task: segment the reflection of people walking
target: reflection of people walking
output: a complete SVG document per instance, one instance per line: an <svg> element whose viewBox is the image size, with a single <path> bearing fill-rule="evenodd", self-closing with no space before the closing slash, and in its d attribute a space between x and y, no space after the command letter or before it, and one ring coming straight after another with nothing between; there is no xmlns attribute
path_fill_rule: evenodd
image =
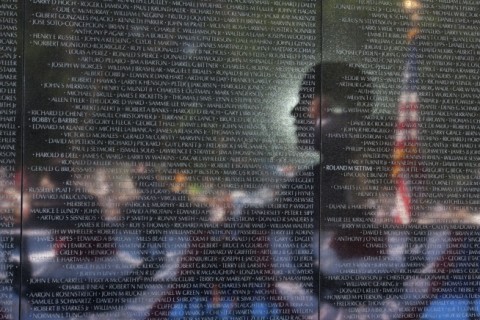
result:
<svg viewBox="0 0 480 320"><path fill-rule="evenodd" d="M163 258L154 257L137 265L117 251L116 233L113 226L103 218L102 211L97 202L95 197L75 188L72 182L73 178L69 170L50 172L42 179L38 188L31 187L34 201L32 205L30 220L24 222L26 226L23 234L24 240L21 246L21 262L13 270L16 283L20 285L14 289L21 298L29 300L30 313L44 308L46 317L74 317L108 311L118 310L120 305L124 305L144 294L163 262ZM30 235L45 232L49 232L48 240L53 242L48 249L53 249L51 259L48 254L43 254L47 262L38 262L33 257L42 253L40 245ZM37 298L46 296L61 297L64 305L62 308L50 308L51 301ZM116 299L105 299L105 288L110 288L108 293ZM89 299L79 299L79 292L76 288L81 288L81 295ZM69 287L75 288L73 292Z"/></svg>
<svg viewBox="0 0 480 320"><path fill-rule="evenodd" d="M210 209L202 209L205 213L209 213L210 219L196 219L195 228L189 229L189 248L183 252L175 277L165 292L154 305L150 311L149 319L182 319L186 318L201 319L236 319L258 317L262 318L285 315L292 315L288 308L288 304L281 296L275 286L268 230L251 228L255 218L247 214L233 215L232 199L225 195L209 200Z"/></svg>
<svg viewBox="0 0 480 320"><path fill-rule="evenodd" d="M265 208L247 208L239 217L234 229L228 226L230 217L225 223L212 224L192 236L190 248L181 260L177 276L169 291L160 298L150 311L149 319L166 319L171 316L185 317L192 316L209 316L208 310L216 310L217 314L223 313L226 317L262 315L266 317L278 316L293 319L319 316L317 305L319 298L323 301L335 284L331 280L329 285L326 279L320 291L320 255L319 242L321 221L328 221L326 217L338 215L339 211L324 210L320 218L320 184L327 186L322 194L322 198L326 203L343 205L352 203L352 193L346 188L336 189L327 187L346 184L345 179L340 174L330 171L320 178L321 165L317 164L309 169L302 171L280 192L276 201ZM371 101L370 93L360 94L355 87L340 87L338 83L348 76L360 77L359 71L344 64L324 64L315 67L306 75L299 93L300 100L293 110L299 149L321 152L321 138L327 134L340 134L352 119L356 119L360 113L369 113L369 108L355 109L348 97L366 96L364 101ZM323 142L322 163L343 164L350 156L345 147L352 141L334 138ZM182 289L182 281L188 281L193 295ZM228 251L228 246L235 246L239 249ZM228 273L220 276L219 271ZM365 212L354 212L360 215Z"/></svg>
<svg viewBox="0 0 480 320"><path fill-rule="evenodd" d="M48 171L41 181L40 193L36 194L36 198L45 200L32 202L31 219L27 221L27 225L43 227L55 232L53 248L57 257L61 260L70 261L68 260L91 261L98 258L116 255L115 240L111 234L98 232L106 227L101 209L95 196L86 193L72 186L73 177L70 168L66 167L58 171Z"/></svg>
<svg viewBox="0 0 480 320"><path fill-rule="evenodd" d="M287 302L279 293L275 286L268 232L241 227L251 224L243 224L244 218L228 219L220 224L209 223L208 227L192 235L189 248L181 260L174 282L169 286L169 290L159 299L150 311L148 319L214 319L248 319L258 317L264 319L283 316L293 316ZM227 225L234 225L240 227L233 230Z"/></svg>

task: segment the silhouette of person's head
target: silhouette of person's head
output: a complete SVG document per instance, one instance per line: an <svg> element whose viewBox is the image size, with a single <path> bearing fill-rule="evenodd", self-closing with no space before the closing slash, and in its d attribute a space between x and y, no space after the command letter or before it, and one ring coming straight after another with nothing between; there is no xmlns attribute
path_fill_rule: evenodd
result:
<svg viewBox="0 0 480 320"><path fill-rule="evenodd" d="M371 103L372 99L371 88L371 83L359 68L351 66L345 63L321 63L311 68L304 77L299 92L299 101L291 113L295 120L298 149L303 150L313 150L320 151L322 133L341 130L352 120L371 112Z"/></svg>

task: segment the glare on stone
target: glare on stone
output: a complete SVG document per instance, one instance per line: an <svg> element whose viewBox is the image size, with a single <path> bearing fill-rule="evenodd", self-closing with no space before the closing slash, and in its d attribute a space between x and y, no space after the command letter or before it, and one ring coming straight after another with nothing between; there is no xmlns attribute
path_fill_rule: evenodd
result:
<svg viewBox="0 0 480 320"><path fill-rule="evenodd" d="M411 11L409 10L414 10L419 8L420 6L419 2L414 0L406 0L405 2L404 0L404 5L405 9Z"/></svg>

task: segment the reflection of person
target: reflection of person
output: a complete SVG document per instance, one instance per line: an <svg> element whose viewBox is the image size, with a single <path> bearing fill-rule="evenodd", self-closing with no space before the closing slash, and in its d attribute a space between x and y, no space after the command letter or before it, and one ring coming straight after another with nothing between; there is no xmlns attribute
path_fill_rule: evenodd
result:
<svg viewBox="0 0 480 320"><path fill-rule="evenodd" d="M368 247L365 241L359 240L336 241L336 239L360 239L362 234L360 229L338 230L339 219L356 217L361 219L366 218L366 209L349 209L360 200L352 191L361 185L361 181L349 179L340 169L350 164L359 156L351 151L353 146L359 145L344 131L355 120L359 120L370 112L370 103L372 99L369 87L370 83L358 68L354 68L342 63L325 63L314 66L305 76L299 94L299 102L292 111L295 121L298 149L303 150L314 150L320 154L321 161L310 169L301 171L285 189L279 201L287 209L283 212L286 221L296 221L291 209L298 203L312 204L312 210L303 210L302 215L307 218L314 217L311 221L313 228L310 234L310 250L296 250L291 262L299 274L313 265L313 286L310 287L314 296L318 296L321 303L327 300L340 284L324 276L320 266L328 265L328 260L320 263L321 247L327 246L329 251L334 253L337 261L379 255L378 249ZM306 232L292 223L293 230L289 240L300 249L307 238L301 236ZM320 229L324 230L323 234L333 234L329 231L334 230L334 236L327 241L324 235L320 236ZM297 261L308 261L312 264L302 264ZM302 283L308 292L309 283ZM327 170L332 167L340 170ZM362 101L362 105L355 102Z"/></svg>
<svg viewBox="0 0 480 320"><path fill-rule="evenodd" d="M115 255L116 251L113 237L107 234L97 233L98 229L105 228L102 212L96 197L72 186L73 177L69 167L54 166L55 170L47 171L40 182L40 193L33 196L38 199L46 199L32 203L32 211L30 223L37 226L48 228L55 232L53 247L57 256L66 258L77 257L83 261L89 261L97 258Z"/></svg>
<svg viewBox="0 0 480 320"><path fill-rule="evenodd" d="M161 183L157 179L155 168L140 164L132 168L131 173L131 178L139 195L135 200L125 205L123 209L123 214L128 228L137 230L140 249L139 248L140 256L144 261L153 256L157 259L164 260L165 252L165 234L172 228L176 213L175 209L177 205L176 200L179 200L180 197L170 191Z"/></svg>
<svg viewBox="0 0 480 320"><path fill-rule="evenodd" d="M26 226L24 234L26 238L22 243L21 250L24 257L14 271L19 286L15 289L22 298L29 299L30 305L30 312L43 309L50 303L34 297L43 296L63 296L65 308L48 309L48 312L55 313L59 316L49 315L58 319L61 315L71 317L74 313L78 316L85 314L92 314L102 311L118 310L120 305L127 304L148 289L163 262L152 259L136 264L122 252L115 238L116 234L120 234L124 230L114 228L103 216L103 212L94 196L74 187L73 178L70 168L58 166L50 166L55 170L46 172L40 179L38 187L29 187L33 200L30 220L25 222ZM27 235L32 231L36 234L46 233L40 229L47 231L49 235L45 239L50 243L46 245L41 241L34 241ZM64 286L67 282L74 288L82 288L82 295L90 298L78 300L77 295ZM108 286L110 293L115 299L105 303L105 291ZM48 251L54 251L55 256L50 259ZM44 254L46 258L38 261L39 254Z"/></svg>
<svg viewBox="0 0 480 320"><path fill-rule="evenodd" d="M106 225L102 215L102 211L95 197L73 186L73 175L70 167L53 164L42 176L37 187L29 187L32 200L29 219L23 221L25 229L24 236L26 237L21 246L21 264L17 268L20 287L18 293L23 297L28 299L33 309L41 306L43 302L30 298L36 294L52 295L62 290L61 283L69 271L65 266L70 265L93 264L97 261L109 259L116 255L116 245L112 235L105 231ZM42 234L41 228L48 232L45 241L36 241L28 236L31 232ZM40 254L50 258L40 261L34 258ZM84 303L84 310L88 310L94 303ZM85 280L76 278L74 283L80 283ZM53 278L58 281L44 280Z"/></svg>
<svg viewBox="0 0 480 320"><path fill-rule="evenodd" d="M320 267L318 242L320 223L320 163L310 169L302 171L280 192L277 201L266 208L246 208L240 217L227 216L226 222L212 223L209 230L200 230L192 237L191 248L180 262L179 279L190 276L189 291L181 290L182 286L175 283L170 291L163 295L150 311L149 319L164 319L175 315L181 318L189 314L208 317L214 309L226 316L255 316L297 318L316 316L318 300L328 293L319 290ZM320 151L321 129L332 133L341 132L348 122L358 116L347 97L351 95L359 95L355 88L340 88L339 83L344 77L354 74L359 77L358 70L341 64L326 64L314 68L305 76L300 92L300 101L292 111L297 129L298 147L302 150ZM321 158L325 160L342 162L350 156L344 148L350 142L346 139L328 147L329 152ZM332 203L347 203L350 195L346 190L328 189L324 195ZM322 183L326 185L335 182L340 185L341 176L331 173L323 177ZM276 241L282 234L290 238L286 241ZM327 81L320 81L321 74L328 75ZM322 286L328 289L331 285L322 280ZM303 286L300 295L298 281ZM275 240L269 241L271 232ZM278 270L289 264L285 270ZM236 290L242 294L233 294ZM277 272L283 272L279 277Z"/></svg>

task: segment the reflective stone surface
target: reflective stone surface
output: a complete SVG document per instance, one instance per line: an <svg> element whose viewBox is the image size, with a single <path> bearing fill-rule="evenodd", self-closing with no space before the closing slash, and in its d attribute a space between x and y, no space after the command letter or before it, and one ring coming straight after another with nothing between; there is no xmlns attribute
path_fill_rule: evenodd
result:
<svg viewBox="0 0 480 320"><path fill-rule="evenodd" d="M30 0L0 3L0 195L0 297L0 319L472 319L478 317L478 131L478 5L473 2L402 0L246 1L129 1Z"/></svg>

